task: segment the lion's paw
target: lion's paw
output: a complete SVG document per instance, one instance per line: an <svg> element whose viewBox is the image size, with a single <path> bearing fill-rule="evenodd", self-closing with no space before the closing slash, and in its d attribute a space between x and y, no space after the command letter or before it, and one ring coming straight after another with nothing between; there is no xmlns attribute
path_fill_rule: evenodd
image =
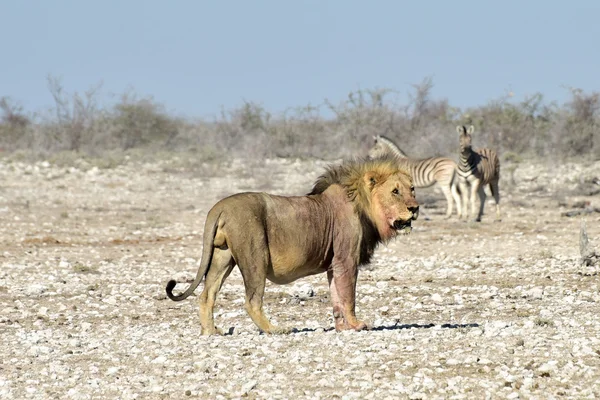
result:
<svg viewBox="0 0 600 400"><path fill-rule="evenodd" d="M362 321L358 321L354 324L351 325L344 321L343 323L336 323L336 330L339 331L351 330L358 331L367 330L368 328L367 324L366 323Z"/></svg>
<svg viewBox="0 0 600 400"><path fill-rule="evenodd" d="M211 329L202 329L202 334L203 336L216 335L222 335L224 334L221 328L214 327Z"/></svg>
<svg viewBox="0 0 600 400"><path fill-rule="evenodd" d="M356 331L360 331L369 329L366 323L362 321L358 321L358 322L355 326L351 327Z"/></svg>

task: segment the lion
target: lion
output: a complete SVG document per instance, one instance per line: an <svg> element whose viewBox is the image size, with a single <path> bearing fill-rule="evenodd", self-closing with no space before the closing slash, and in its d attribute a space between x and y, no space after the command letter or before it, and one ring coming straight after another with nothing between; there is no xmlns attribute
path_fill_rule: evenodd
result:
<svg viewBox="0 0 600 400"><path fill-rule="evenodd" d="M373 160L360 159L348 160L336 166L329 166L324 174L318 178L309 195L286 197L264 193L248 192L235 194L216 203L209 212L205 221L202 258L194 281L182 294L174 295L175 280L168 281L165 291L171 300L180 301L190 296L205 277L204 288L199 298L201 330L202 335L221 334L221 330L215 327L213 311L217 295L223 283L235 266L239 267L245 287L245 309L259 330L266 333L286 333L290 330L272 325L262 309L266 279L277 284L287 284L303 277L327 272L336 330L363 330L368 326L355 316L355 304L358 267L369 262L378 243L388 241L400 233L408 234L412 230L411 222L417 219L419 210L411 177L391 156Z"/></svg>

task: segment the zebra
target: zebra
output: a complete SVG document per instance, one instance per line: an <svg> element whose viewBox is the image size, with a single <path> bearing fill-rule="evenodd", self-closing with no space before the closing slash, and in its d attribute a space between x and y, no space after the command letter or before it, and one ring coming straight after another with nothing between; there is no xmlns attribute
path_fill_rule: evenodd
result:
<svg viewBox="0 0 600 400"><path fill-rule="evenodd" d="M467 219L468 201L471 205L471 216L475 216L475 197L477 193L480 200L479 212L474 221L480 222L483 213L486 197L484 186L488 183L496 204L496 221L500 221L499 188L500 164L499 159L495 151L487 148L482 148L475 151L472 148L472 135L475 127L471 125L468 129L464 126L459 125L456 129L459 134L459 160L457 172L458 174L457 178L458 184L462 197L462 210L459 210L459 218Z"/></svg>
<svg viewBox="0 0 600 400"><path fill-rule="evenodd" d="M382 135L373 136L375 143L368 153L368 158L376 158L386 154L393 154L397 158L400 165L409 170L413 178L414 186L418 188L429 187L437 183L441 189L447 201L446 219L451 217L453 210L453 198L457 206L457 213L460 217L460 197L457 190L455 175L457 165L453 160L443 157L435 157L423 159L416 159L410 158L390 139Z"/></svg>

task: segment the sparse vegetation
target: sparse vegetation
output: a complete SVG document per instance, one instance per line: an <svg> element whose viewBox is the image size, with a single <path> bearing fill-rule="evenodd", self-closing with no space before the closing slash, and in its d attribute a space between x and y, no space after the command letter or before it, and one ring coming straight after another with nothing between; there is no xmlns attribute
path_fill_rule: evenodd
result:
<svg viewBox="0 0 600 400"><path fill-rule="evenodd" d="M554 326L554 322L552 320L545 318L539 317L535 319L534 322L536 326L547 327L552 327Z"/></svg>
<svg viewBox="0 0 600 400"><path fill-rule="evenodd" d="M87 265L77 261L72 266L74 272L88 274L97 274L98 272L98 268L97 266ZM92 290L96 290L94 289L89 289Z"/></svg>
<svg viewBox="0 0 600 400"><path fill-rule="evenodd" d="M135 149L168 152L191 152L201 161L214 161L224 151L236 157L314 157L331 159L363 153L371 144L373 134L383 134L403 144L409 155L413 157L454 154L456 150L455 124L474 124L478 133L477 146L495 148L507 162L509 175L513 174L523 156L556 157L582 156L594 160L600 159L600 92L585 92L581 89L569 88L570 100L562 105L545 101L542 94L536 93L517 103L510 92L484 105L471 107L464 110L451 106L447 99L432 99L433 82L430 77L411 87L406 104L401 104L397 90L379 88L351 91L345 101L334 103L325 98L322 104L291 108L280 114L273 114L257 103L247 102L232 110L224 110L211 121L183 119L168 113L164 106L151 97L143 97L131 92L124 93L116 103L104 105L100 83L81 93L67 94L59 78L49 76L47 85L55 104L48 110L28 112L11 97L0 97L0 154L23 158L38 158L66 152L95 157L103 157L108 154L116 161L115 152L129 152Z"/></svg>

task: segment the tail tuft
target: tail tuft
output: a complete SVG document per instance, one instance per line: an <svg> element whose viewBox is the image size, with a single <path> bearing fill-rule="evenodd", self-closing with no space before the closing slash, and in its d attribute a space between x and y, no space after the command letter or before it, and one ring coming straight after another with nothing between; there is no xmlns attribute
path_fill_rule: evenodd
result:
<svg viewBox="0 0 600 400"><path fill-rule="evenodd" d="M166 288L166 293L169 298L174 301L177 301L181 299L178 299L176 295L175 297L173 294L173 290L175 287L177 283L175 280L171 280L167 283Z"/></svg>

